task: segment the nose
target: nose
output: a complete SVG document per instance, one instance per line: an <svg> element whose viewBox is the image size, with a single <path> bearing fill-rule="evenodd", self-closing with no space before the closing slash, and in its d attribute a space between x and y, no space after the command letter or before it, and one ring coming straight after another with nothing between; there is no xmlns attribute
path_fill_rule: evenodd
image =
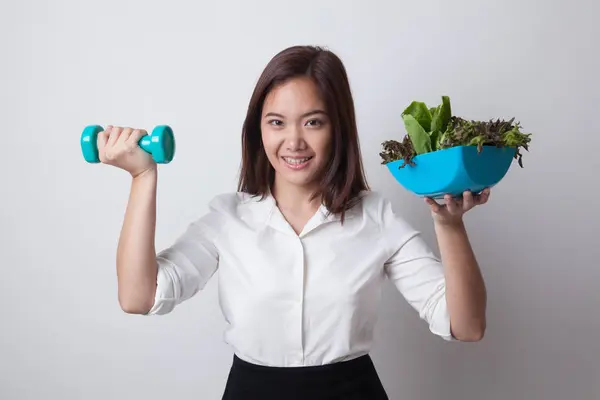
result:
<svg viewBox="0 0 600 400"><path fill-rule="evenodd" d="M288 135L286 139L286 146L288 151L301 151L306 149L306 143L304 139L302 129L298 127L294 126L290 127Z"/></svg>

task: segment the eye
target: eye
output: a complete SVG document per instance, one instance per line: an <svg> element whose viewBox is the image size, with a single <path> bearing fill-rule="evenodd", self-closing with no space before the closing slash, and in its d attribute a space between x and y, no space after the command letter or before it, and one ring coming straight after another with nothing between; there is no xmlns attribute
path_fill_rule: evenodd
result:
<svg viewBox="0 0 600 400"><path fill-rule="evenodd" d="M280 126L284 123L280 120L274 119L270 120L268 122L269 125L278 126Z"/></svg>
<svg viewBox="0 0 600 400"><path fill-rule="evenodd" d="M323 125L323 122L321 120L317 119L312 119L308 121L307 121L306 125L309 126L317 127Z"/></svg>

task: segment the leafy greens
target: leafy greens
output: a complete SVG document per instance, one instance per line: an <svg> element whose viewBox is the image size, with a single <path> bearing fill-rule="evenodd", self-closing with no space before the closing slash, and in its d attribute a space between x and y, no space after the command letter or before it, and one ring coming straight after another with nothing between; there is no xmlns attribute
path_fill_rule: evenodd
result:
<svg viewBox="0 0 600 400"><path fill-rule="evenodd" d="M452 115L450 100L448 96L442 96L442 103L436 107L428 108L424 102L414 101L403 111L402 116L405 128L408 133L401 142L394 140L389 140L382 143L383 150L380 154L383 164L400 160L404 160L400 168L409 165L414 165L413 158L417 155L458 146L477 146L480 153L484 146L511 147L516 149L514 158L518 160L519 165L523 168L521 147L528 151L531 138L531 133L522 133L520 123L514 123L514 117L508 121L497 119L498 120L480 121L468 120Z"/></svg>

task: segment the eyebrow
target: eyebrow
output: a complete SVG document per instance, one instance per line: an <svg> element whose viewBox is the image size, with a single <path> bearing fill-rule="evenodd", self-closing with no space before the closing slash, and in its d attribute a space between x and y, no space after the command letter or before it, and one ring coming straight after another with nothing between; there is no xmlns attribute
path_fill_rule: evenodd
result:
<svg viewBox="0 0 600 400"><path fill-rule="evenodd" d="M319 114L328 115L325 111L318 109L307 112L301 115L301 119L312 115ZM277 113L271 112L270 112L265 115L265 119L267 117L271 117L286 118L282 115Z"/></svg>

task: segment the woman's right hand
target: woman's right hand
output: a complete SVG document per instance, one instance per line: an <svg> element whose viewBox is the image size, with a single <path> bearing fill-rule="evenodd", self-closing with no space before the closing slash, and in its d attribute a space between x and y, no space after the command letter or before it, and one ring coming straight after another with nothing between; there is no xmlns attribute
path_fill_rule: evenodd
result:
<svg viewBox="0 0 600 400"><path fill-rule="evenodd" d="M145 136L148 133L142 129L123 128L109 125L105 131L99 133L97 143L99 154L99 158L102 163L120 168L130 173L135 178L143 173L156 167L156 163L150 154L141 149L138 143L141 137Z"/></svg>

